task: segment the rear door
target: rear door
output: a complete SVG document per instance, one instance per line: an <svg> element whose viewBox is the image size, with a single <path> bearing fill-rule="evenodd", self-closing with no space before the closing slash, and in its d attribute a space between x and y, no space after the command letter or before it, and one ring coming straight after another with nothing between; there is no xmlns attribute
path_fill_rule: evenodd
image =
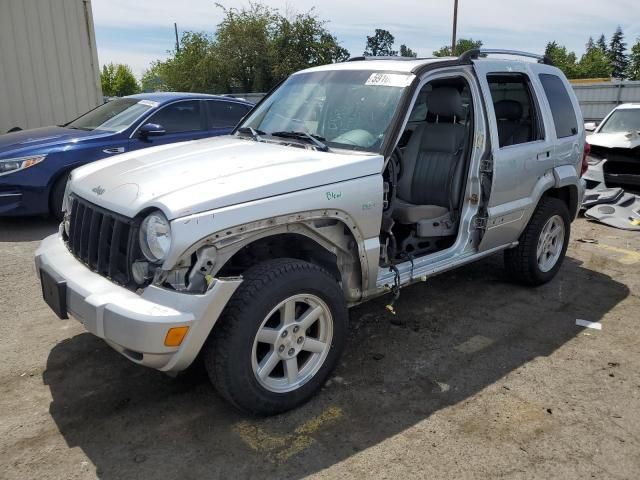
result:
<svg viewBox="0 0 640 480"><path fill-rule="evenodd" d="M210 136L222 135L229 134L240 121L251 109L249 106L237 102L222 100L205 100L207 119L207 131Z"/></svg>
<svg viewBox="0 0 640 480"><path fill-rule="evenodd" d="M202 100L181 100L169 104L162 107L141 123L138 127L150 123L161 125L165 130L165 134L146 138L139 135L138 130L133 133L129 142L131 150L171 143L197 139L207 137L208 133L206 129L206 116Z"/></svg>
<svg viewBox="0 0 640 480"><path fill-rule="evenodd" d="M542 87L544 94L542 98L551 114L553 125L550 136L555 137L555 162L556 166L572 164L578 168L582 159L584 142L584 124L579 104L571 86L564 76L555 68L545 65L536 64L532 67Z"/></svg>
<svg viewBox="0 0 640 480"><path fill-rule="evenodd" d="M491 191L486 214L486 228L478 250L485 251L515 241L528 220L526 214L533 201L535 187L540 177L546 173L550 174L555 164L554 159L553 139L549 132L552 126L548 124L547 105L539 100L544 94L530 67L531 62L479 59L474 61L474 68L483 94L490 131L491 157L485 166L492 171Z"/></svg>

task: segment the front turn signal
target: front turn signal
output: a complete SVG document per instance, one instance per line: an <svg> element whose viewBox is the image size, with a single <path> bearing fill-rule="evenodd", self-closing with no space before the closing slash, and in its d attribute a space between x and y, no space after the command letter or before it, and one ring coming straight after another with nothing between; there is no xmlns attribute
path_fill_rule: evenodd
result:
<svg viewBox="0 0 640 480"><path fill-rule="evenodd" d="M189 326L182 326L178 327L174 327L169 329L165 338L164 345L170 347L175 347L180 346L189 329Z"/></svg>

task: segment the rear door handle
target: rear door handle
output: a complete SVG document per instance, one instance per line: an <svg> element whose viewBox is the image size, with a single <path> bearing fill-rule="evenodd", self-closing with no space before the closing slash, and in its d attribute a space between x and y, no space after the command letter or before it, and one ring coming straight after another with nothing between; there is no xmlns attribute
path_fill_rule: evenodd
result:
<svg viewBox="0 0 640 480"><path fill-rule="evenodd" d="M103 149L103 152L107 154L117 154L126 152L124 147L110 147L112 148L107 148Z"/></svg>
<svg viewBox="0 0 640 480"><path fill-rule="evenodd" d="M544 151L546 152L541 152L537 154L537 158L538 160L542 160L550 158L550 151Z"/></svg>

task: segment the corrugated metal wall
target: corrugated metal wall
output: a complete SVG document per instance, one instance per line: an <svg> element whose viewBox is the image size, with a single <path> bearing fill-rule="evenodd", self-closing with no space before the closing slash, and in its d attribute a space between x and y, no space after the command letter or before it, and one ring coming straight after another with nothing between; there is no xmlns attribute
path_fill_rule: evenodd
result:
<svg viewBox="0 0 640 480"><path fill-rule="evenodd" d="M91 5L90 0L0 0L0 134L13 127L29 128L65 123L103 102L102 97Z"/></svg>
<svg viewBox="0 0 640 480"><path fill-rule="evenodd" d="M573 87L580 104L585 121L600 121L616 106L622 103L640 102L640 81L627 81L623 82L607 82L591 84L572 84Z"/></svg>

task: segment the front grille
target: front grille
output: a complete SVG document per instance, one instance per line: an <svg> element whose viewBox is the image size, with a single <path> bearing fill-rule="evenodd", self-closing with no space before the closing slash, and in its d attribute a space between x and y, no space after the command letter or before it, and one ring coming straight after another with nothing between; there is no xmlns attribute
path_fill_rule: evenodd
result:
<svg viewBox="0 0 640 480"><path fill-rule="evenodd" d="M111 212L73 195L72 200L68 235L66 241L70 252L92 270L106 277L119 284L127 286L132 285L131 266L137 247L136 239L138 227L134 220Z"/></svg>

